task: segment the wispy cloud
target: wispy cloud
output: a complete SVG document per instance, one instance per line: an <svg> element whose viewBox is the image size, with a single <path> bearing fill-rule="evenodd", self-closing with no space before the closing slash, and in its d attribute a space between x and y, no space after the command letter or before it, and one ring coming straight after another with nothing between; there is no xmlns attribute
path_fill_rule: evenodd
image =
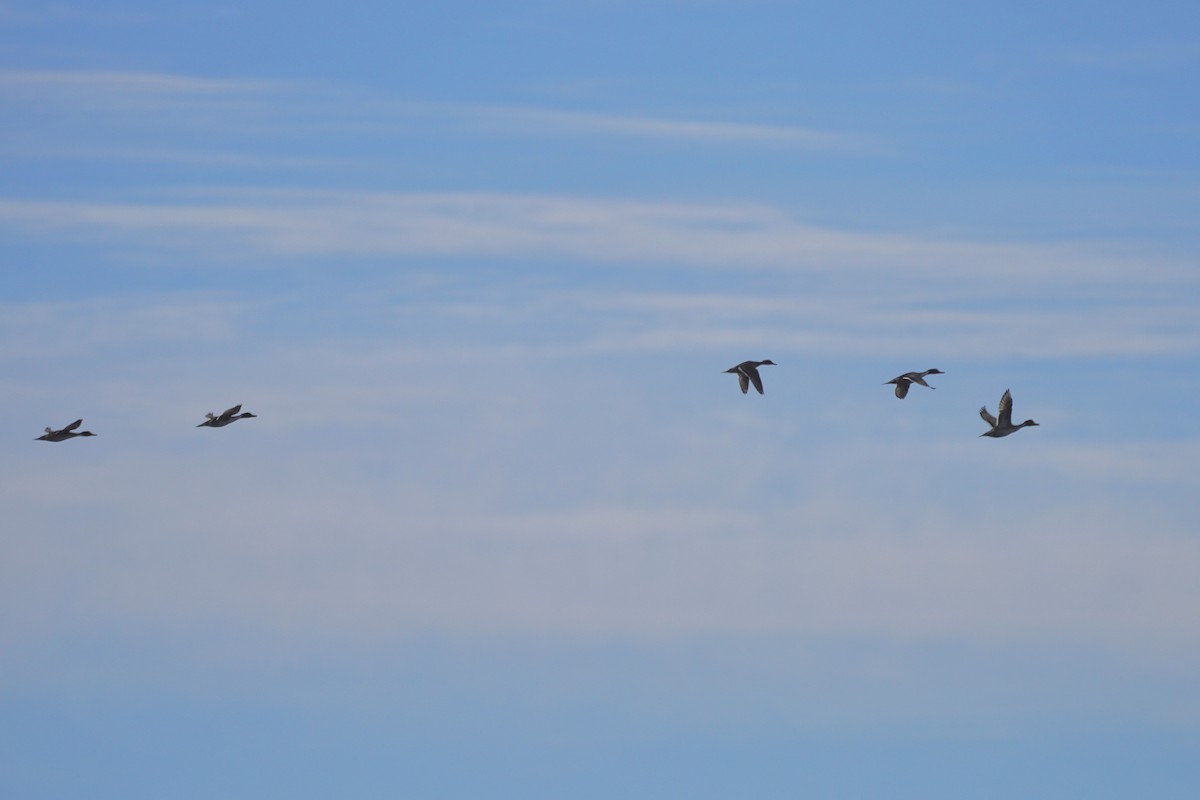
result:
<svg viewBox="0 0 1200 800"><path fill-rule="evenodd" d="M207 149L188 150L146 147L140 148L57 147L38 143L28 143L24 145L0 145L0 153L8 156L22 158L52 157L58 159L73 159L93 161L110 161L143 162L259 169L263 168L316 169L361 165L356 159L327 156L295 156Z"/></svg>
<svg viewBox="0 0 1200 800"><path fill-rule="evenodd" d="M1055 48L1043 51L1040 57L1045 61L1074 67L1115 71L1135 71L1172 69L1200 63L1200 42L1157 42L1130 46L1110 47L1092 47L1080 46Z"/></svg>
<svg viewBox="0 0 1200 800"><path fill-rule="evenodd" d="M98 298L71 302L0 303L0 361L54 359L118 347L144 347L151 343L216 341L229 339L233 335L234 320L244 308L239 302L211 297L172 298L123 296Z"/></svg>
<svg viewBox="0 0 1200 800"><path fill-rule="evenodd" d="M826 290L818 297L662 295L644 299L592 297L591 303L630 304L648 324L632 329L628 322L597 334L588 344L599 352L691 350L706 347L767 347L788 351L873 357L925 353L928 357L981 358L1018 356L1040 358L1190 354L1200 352L1200 330L1189 301L1167 302L1154 305L1122 304L1117 315L1112 307L1076 297L1071 306L1019 311L948 306L932 298L900 303L894 302L895 284L885 281L872 289L853 291ZM987 285L976 287L982 297L989 293Z"/></svg>
<svg viewBox="0 0 1200 800"><path fill-rule="evenodd" d="M112 71L0 70L0 101L10 108L24 109L9 141L27 151L76 152L96 148L111 139L127 149L132 141L153 151L182 150L180 143L208 138L214 142L213 149L229 149L230 138L245 138L269 132L279 135L298 119L307 103L296 84L270 80L196 77L166 73Z"/></svg>
<svg viewBox="0 0 1200 800"><path fill-rule="evenodd" d="M511 329L529 314L546 322L566 309L592 328L569 346L600 351L686 349L723 342L732 347L766 341L783 348L868 355L919 350L930 354L995 353L995 342L1005 342L1004 353L1043 357L1191 353L1200 349L1200 332L1187 297L1197 278L1191 266L1157 254L1102 243L972 241L837 229L813 225L781 209L757 204L702 204L559 196L470 193L385 193L329 191L205 190L131 203L0 200L0 223L21 238L98 242L159 264L207 262L211 269L241 263L292 265L298 260L405 258L447 258L445 269L460 270L450 258L583 263L598 269L693 268L717 274L756 271L774 282L803 274L826 280L816 296L791 289L737 295L672 291L561 293L551 287L517 296L461 293L427 298L425 316L473 313L459 323L474 324L486 319Z"/></svg>
<svg viewBox="0 0 1200 800"><path fill-rule="evenodd" d="M675 118L622 113L463 102L426 102L375 94L336 84L237 78L208 78L166 73L90 71L0 70L0 92L13 103L55 104L63 110L90 113L94 125L96 110L153 112L156 108L222 110L224 116L212 119L212 124L235 130L251 118L258 127L271 115L276 126L320 128L341 127L364 133L400 129L417 124L424 128L441 126L451 131L516 135L637 138L718 145L752 144L860 154L881 152L881 144L858 134L760 122Z"/></svg>
<svg viewBox="0 0 1200 800"><path fill-rule="evenodd" d="M100 372L139 376L86 394L70 374L41 382L39 392L89 398L88 424L101 412L108 421L92 450L47 448L1 463L0 503L7 511L0 574L7 605L34 610L2 621L0 643L17 653L34 638L84 628L95 631L239 630L260 640L326 649L344 641L391 643L430 633L470 637L538 635L559 639L662 641L720 636L914 643L947 642L988 649L1045 645L1092 648L1154 665L1198 664L1200 637L1186 610L1200 602L1200 548L1185 510L1096 500L1104 489L1151 483L1187 488L1196 481L1197 443L1050 446L981 450L987 440L923 448L920 470L891 437L879 442L818 442L806 431L802 447L761 418L740 429L729 417L666 415L653 431L645 425L646 394L635 397L628 414L611 412L633 388L586 396L594 361L539 379L520 352L505 360L430 347L430 338L340 348L328 333L295 341L257 342L237 360L199 348L151 364L103 363ZM171 335L181 340L226 337L230 310L211 300L167 297L125 320L128 304L99 304L89 325L68 332L136 345ZM619 292L592 301L608 313L716 314L718 295ZM257 426L214 439L191 427L218 395L253 403ZM981 463L1022 484L1026 494L1016 509L960 498L960 483L978 481ZM77 307L4 308L5 341L83 316ZM731 298L733 315L788 315L787 301L745 294ZM931 500L917 519L898 517L888 499ZM57 410L22 437L74 418ZM783 499L762 488L782 474L790 487ZM670 407L669 384L647 389ZM567 314L586 307L588 293L578 292ZM924 399L942 400L954 387L944 384ZM985 498L994 499L999 480L992 472ZM910 497L904 479L927 481ZM816 410L809 399L793 419ZM815 299L794 314L814 313ZM197 648L213 641L196 633Z"/></svg>
<svg viewBox="0 0 1200 800"><path fill-rule="evenodd" d="M782 125L707 120L703 121L602 113L490 105L443 105L427 107L432 111L471 119L481 124L502 130L508 129L528 133L634 137L716 143L746 143L791 146L830 151L843 150L865 151L873 145L863 136Z"/></svg>
<svg viewBox="0 0 1200 800"><path fill-rule="evenodd" d="M144 23L150 16L143 13L109 8L99 8L91 5L66 2L25 2L5 0L0 3L0 20L12 25L35 26L58 24L86 24L91 25Z"/></svg>
<svg viewBox="0 0 1200 800"><path fill-rule="evenodd" d="M767 268L823 272L863 270L1005 283L1024 280L1030 285L1137 278L1141 281L1184 280L1192 271L1166 258L1151 259L1110 244L1082 242L1024 243L940 239L895 233L858 232L812 225L781 209L756 204L707 204L489 193L420 193L214 190L197 200L123 203L0 200L0 222L23 228L156 247L186 246L214 253L287 256L372 255L478 255L496 257L568 257L589 262L650 263L742 269Z"/></svg>
<svg viewBox="0 0 1200 800"><path fill-rule="evenodd" d="M1097 513L1027 517L1019 530L975 524L967 533L946 521L924 521L920 531L893 531L882 509L849 511L847 496L799 506L768 519L706 508L644 510L596 507L532 514L474 513L443 509L430 516L417 491L398 490L389 503L347 486L318 486L314 474L289 471L286 482L255 480L253 494L229 490L227 482L260 469L261 459L245 452L243 467L197 464L186 492L170 485L179 471L154 480L148 463L122 463L113 480L137 476L153 504L138 513L158 521L124 533L115 527L103 541L79 541L69 557L54 557L62 541L39 536L26 501L12 505L21 523L4 566L6 588L55 628L77 624L149 627L236 625L270 638L296 635L314 642L345 637L382 641L430 631L461 635L538 633L556 636L655 639L719 635L843 636L909 641L954 641L996 647L1052 641L1119 652L1147 662L1172 663L1182 652L1192 664L1200 657L1200 637L1185 610L1200 601L1193 575L1200 558L1200 543L1180 530L1150 533L1132 516ZM68 608L48 603L53 586L76 586ZM15 625L5 636L14 647L29 633ZM225 498L219 509L205 501L213 490ZM29 480L9 487L7 505ZM103 497L106 480L85 492Z"/></svg>
<svg viewBox="0 0 1200 800"><path fill-rule="evenodd" d="M0 75L0 89L36 91L45 96L49 93L58 93L90 96L95 103L114 98L185 96L206 96L256 93L272 88L278 89L285 85L279 82L259 80L202 78L166 73L103 71L1 70Z"/></svg>

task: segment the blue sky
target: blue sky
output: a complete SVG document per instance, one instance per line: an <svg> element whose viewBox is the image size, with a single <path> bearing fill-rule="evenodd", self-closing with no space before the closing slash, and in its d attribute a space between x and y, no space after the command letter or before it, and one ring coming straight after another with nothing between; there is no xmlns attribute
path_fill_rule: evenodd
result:
<svg viewBox="0 0 1200 800"><path fill-rule="evenodd" d="M502 0L492 3L44 3L0 1L0 242L0 384L5 399L0 484L0 795L27 798L500 797L1191 798L1200 779L1200 424L1195 413L1200 347L1199 11L1191 4L808 3L722 0ZM976 413L1007 388L1036 427L992 441ZM765 396L741 396L728 366L767 357ZM196 429L204 414L239 403L260 416L221 430ZM946 371L898 402L884 380L932 366ZM80 416L97 437L52 445L31 440Z"/></svg>

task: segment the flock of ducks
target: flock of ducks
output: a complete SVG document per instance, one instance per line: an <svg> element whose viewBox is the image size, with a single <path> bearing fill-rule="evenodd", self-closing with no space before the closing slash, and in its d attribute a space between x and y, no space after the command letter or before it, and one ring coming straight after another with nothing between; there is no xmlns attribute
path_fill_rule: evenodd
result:
<svg viewBox="0 0 1200 800"><path fill-rule="evenodd" d="M59 442L78 437L89 437L97 435L90 431L80 431L76 430L83 424L81 418L57 430L46 426L45 434L35 439L44 441ZM243 407L239 404L217 415L210 412L205 414L206 420L195 427L223 427L237 420L256 417L254 413L246 412L239 413Z"/></svg>
<svg viewBox="0 0 1200 800"><path fill-rule="evenodd" d="M1012 399L1010 391L1006 389L999 401L998 416L992 416L984 405L979 411L980 416L989 425L989 430L981 435L996 438L1005 437L1024 427L1039 425L1030 418L1015 426L1012 422ZM745 395L752 384L760 395L764 390L759 368L763 366L776 365L771 359L760 361L745 361L724 372L737 374L741 391ZM926 376L946 374L935 368L919 372L908 372L886 381L884 385L895 384L895 397L903 400L906 396L910 386L914 384L933 389L925 380ZM241 419L256 418L255 414L241 411L242 405L238 404L217 415L210 412L205 415L206 420L195 427L223 427ZM59 429L45 428L45 433L35 440L59 442L78 437L91 437L97 435L90 431L78 431L83 419L79 419Z"/></svg>
<svg viewBox="0 0 1200 800"><path fill-rule="evenodd" d="M1010 391L1006 389L999 401L998 416L994 416L988 412L986 406L982 406L979 411L980 417L989 425L989 430L980 435L995 438L1005 437L1024 427L1039 425L1034 420L1028 419L1017 425L1012 424L1012 399ZM747 393L752 384L759 394L764 394L762 380L757 368L768 365L777 365L770 359L761 361L745 361L725 371L738 375L740 388L743 394ZM906 397L910 386L914 384L933 389L925 380L925 376L946 374L940 370L934 368L919 372L908 372L887 381L883 385L895 384L895 397L902 399Z"/></svg>

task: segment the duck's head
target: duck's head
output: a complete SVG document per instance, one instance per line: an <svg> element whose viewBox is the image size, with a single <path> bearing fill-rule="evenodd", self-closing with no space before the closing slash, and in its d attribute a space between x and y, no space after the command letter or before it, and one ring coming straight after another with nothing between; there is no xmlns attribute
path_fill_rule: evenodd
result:
<svg viewBox="0 0 1200 800"><path fill-rule="evenodd" d="M935 368L933 369L928 370L926 374L945 374L944 372L938 369Z"/></svg>
<svg viewBox="0 0 1200 800"><path fill-rule="evenodd" d="M1028 419L1023 422L1017 427L1036 426L1040 425L1034 421L1030 419Z"/></svg>
<svg viewBox="0 0 1200 800"><path fill-rule="evenodd" d="M760 362L759 363L760 366L765 365L777 365L772 360L768 359Z"/></svg>

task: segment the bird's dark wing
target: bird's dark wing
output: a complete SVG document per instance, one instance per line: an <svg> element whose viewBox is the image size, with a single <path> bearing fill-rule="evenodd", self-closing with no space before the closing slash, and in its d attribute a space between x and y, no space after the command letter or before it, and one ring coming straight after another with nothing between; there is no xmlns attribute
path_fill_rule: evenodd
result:
<svg viewBox="0 0 1200 800"><path fill-rule="evenodd" d="M753 367L749 367L746 371L750 380L759 394L763 394L764 392L761 378L757 369ZM743 380L743 391L746 391L744 384Z"/></svg>
<svg viewBox="0 0 1200 800"><path fill-rule="evenodd" d="M227 420L239 412L242 406L239 404L225 411L220 415L218 419L223 420Z"/></svg>
<svg viewBox="0 0 1200 800"><path fill-rule="evenodd" d="M64 427L60 432L70 432L74 430L79 427L82 423L82 419L79 419Z"/></svg>

